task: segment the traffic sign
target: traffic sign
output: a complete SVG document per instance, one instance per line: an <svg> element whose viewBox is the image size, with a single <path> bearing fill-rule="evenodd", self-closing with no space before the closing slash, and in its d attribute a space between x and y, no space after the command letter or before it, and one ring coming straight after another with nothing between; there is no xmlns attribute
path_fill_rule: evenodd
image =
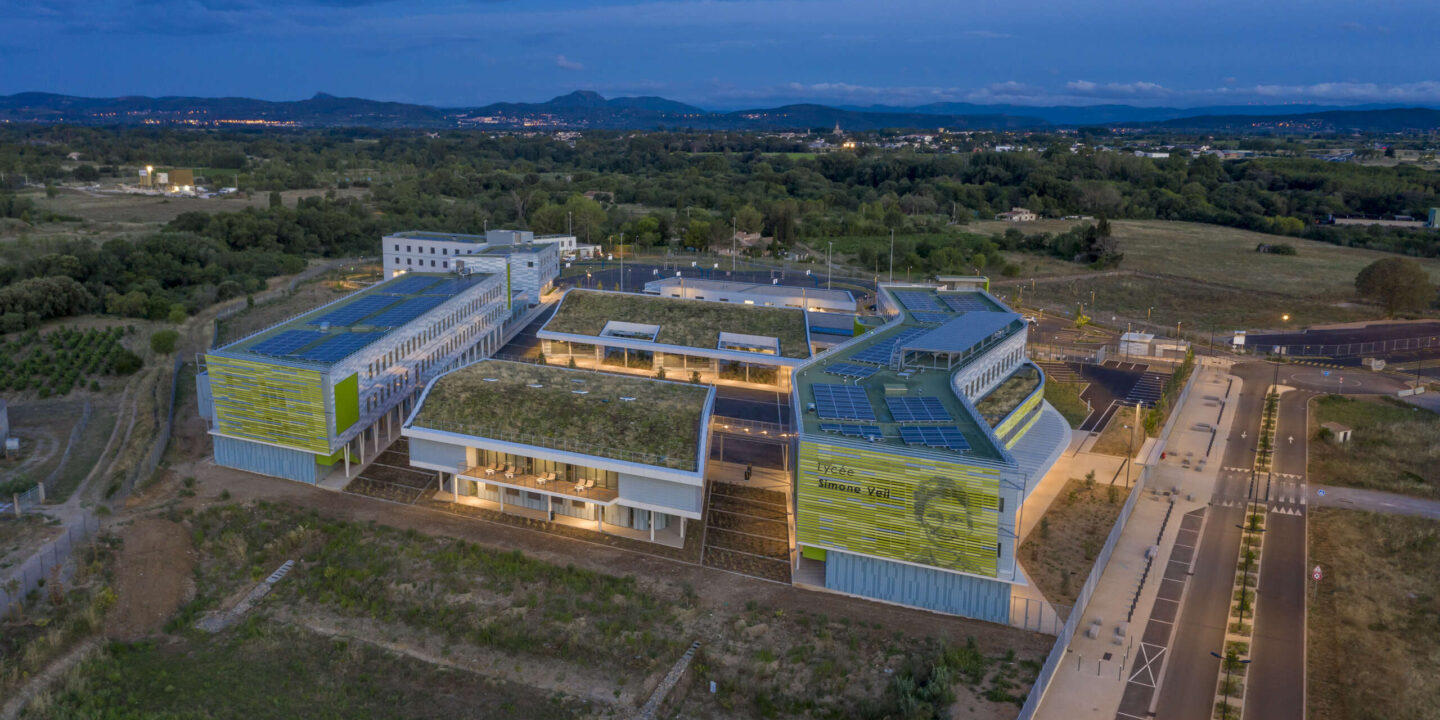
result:
<svg viewBox="0 0 1440 720"><path fill-rule="evenodd" d="M1323 489L1317 489L1317 492L1318 496L1323 497L1326 495L1326 490L1322 488Z"/></svg>
<svg viewBox="0 0 1440 720"><path fill-rule="evenodd" d="M1322 373L1324 377L1329 377L1331 373L1330 372L1329 370L1323 370Z"/></svg>
<svg viewBox="0 0 1440 720"><path fill-rule="evenodd" d="M1323 576L1323 572L1321 567L1317 565L1312 571L1311 575L1313 580L1317 582L1321 580Z"/></svg>

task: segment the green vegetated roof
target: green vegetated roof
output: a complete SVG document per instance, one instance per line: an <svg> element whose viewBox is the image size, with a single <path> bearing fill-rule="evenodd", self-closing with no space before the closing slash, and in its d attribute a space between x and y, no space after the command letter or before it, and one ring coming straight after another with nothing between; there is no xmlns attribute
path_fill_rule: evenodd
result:
<svg viewBox="0 0 1440 720"><path fill-rule="evenodd" d="M484 360L440 377L430 389L414 421L414 426L678 469L695 469L709 387L508 361Z"/></svg>
<svg viewBox="0 0 1440 720"><path fill-rule="evenodd" d="M811 356L804 313L801 309L764 307L624 293L570 290L545 328L557 332L594 336L599 336L608 321L617 321L657 325L660 329L655 341L662 344L711 349L717 348L720 332L728 332L778 338L780 345L780 356L790 358L807 358Z"/></svg>
<svg viewBox="0 0 1440 720"><path fill-rule="evenodd" d="M992 427L996 425L1007 416L1039 387L1040 377L1035 368L1029 365L1022 365L1019 369L983 398L975 405L977 412L981 414Z"/></svg>

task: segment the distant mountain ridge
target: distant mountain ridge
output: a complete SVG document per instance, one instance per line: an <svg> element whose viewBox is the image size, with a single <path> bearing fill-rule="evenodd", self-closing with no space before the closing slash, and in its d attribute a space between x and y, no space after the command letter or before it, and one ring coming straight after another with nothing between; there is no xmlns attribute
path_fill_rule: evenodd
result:
<svg viewBox="0 0 1440 720"><path fill-rule="evenodd" d="M96 125L151 124L217 126L356 127L438 129L464 127L637 130L671 129L720 130L789 130L826 129L839 125L845 132L890 129L1038 130L1093 125L1175 129L1271 132L1303 128L1316 131L1349 130L1378 132L1429 131L1440 128L1440 109L1383 105L1359 106L1222 106L1186 109L1115 105L1030 107L1010 104L934 103L911 107L889 106L834 106L806 103L730 111L714 111L661 97L649 96L606 98L592 91L577 91L538 103L499 102L477 107L444 108L415 104L340 97L321 92L299 101L270 101L236 97L142 97L89 98L39 92L0 96L0 122Z"/></svg>

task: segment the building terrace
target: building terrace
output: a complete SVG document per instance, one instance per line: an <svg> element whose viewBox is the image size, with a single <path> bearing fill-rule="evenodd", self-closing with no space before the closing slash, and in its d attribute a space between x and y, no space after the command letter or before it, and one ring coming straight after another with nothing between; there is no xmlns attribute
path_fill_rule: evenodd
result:
<svg viewBox="0 0 1440 720"><path fill-rule="evenodd" d="M710 387L507 361L485 360L446 374L430 385L410 426L661 467L693 471L698 465L708 399L712 391Z"/></svg>

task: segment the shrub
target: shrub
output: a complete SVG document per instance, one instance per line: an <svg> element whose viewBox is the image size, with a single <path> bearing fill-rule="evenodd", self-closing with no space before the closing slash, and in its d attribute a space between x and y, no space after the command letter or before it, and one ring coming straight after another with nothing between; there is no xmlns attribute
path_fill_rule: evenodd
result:
<svg viewBox="0 0 1440 720"><path fill-rule="evenodd" d="M111 371L117 375L129 375L139 370L143 364L143 360L137 355L124 347L119 347L111 354L110 363Z"/></svg>
<svg viewBox="0 0 1440 720"><path fill-rule="evenodd" d="M179 336L178 332L172 329L165 329L153 333L150 338L150 346L153 351L162 354L168 354L174 352Z"/></svg>

